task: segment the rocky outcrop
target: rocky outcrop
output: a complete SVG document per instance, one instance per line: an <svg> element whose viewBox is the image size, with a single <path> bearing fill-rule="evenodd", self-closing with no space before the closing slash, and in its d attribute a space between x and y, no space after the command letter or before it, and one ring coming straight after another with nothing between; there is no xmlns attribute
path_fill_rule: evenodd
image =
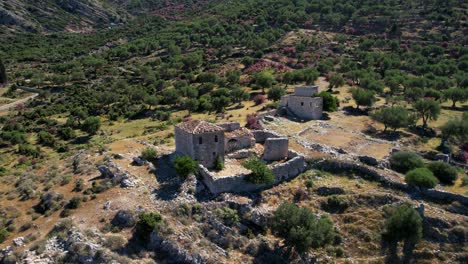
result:
<svg viewBox="0 0 468 264"><path fill-rule="evenodd" d="M111 161L108 161L106 165L102 165L98 166L98 169L101 174L101 176L110 180L111 180L114 185L119 185L123 188L131 188L136 186L137 185L137 181L135 177L134 177L126 171L122 170L118 165Z"/></svg>
<svg viewBox="0 0 468 264"><path fill-rule="evenodd" d="M137 220L137 216L134 212L127 210L120 210L114 217L111 222L112 225L115 226L122 228L127 228L131 227L135 225L138 219Z"/></svg>
<svg viewBox="0 0 468 264"><path fill-rule="evenodd" d="M162 251L163 253L168 255L166 259L167 259L167 263L176 263L185 264L183 263L192 264L199 264L206 263L198 253L191 253L182 247L175 241L167 237L162 237L156 230L151 233L150 237L150 241L148 247L153 250Z"/></svg>

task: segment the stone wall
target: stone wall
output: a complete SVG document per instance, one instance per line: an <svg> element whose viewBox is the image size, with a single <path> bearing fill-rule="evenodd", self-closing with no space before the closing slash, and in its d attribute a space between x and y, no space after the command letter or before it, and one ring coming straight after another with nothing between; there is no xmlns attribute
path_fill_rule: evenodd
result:
<svg viewBox="0 0 468 264"><path fill-rule="evenodd" d="M266 139L271 138L279 138L283 137L283 136L274 132L266 130L253 130L252 132L254 136L256 143L265 143Z"/></svg>
<svg viewBox="0 0 468 264"><path fill-rule="evenodd" d="M218 157L224 160L225 146L224 131L218 131L216 132L207 133L201 134L197 134L193 135L193 140L192 140L194 156L192 158L196 160L201 164L209 168L214 166L215 162Z"/></svg>
<svg viewBox="0 0 468 264"><path fill-rule="evenodd" d="M199 172L205 184L212 193L215 194L227 192L241 193L242 192L250 192L265 189L289 179L291 179L308 169L308 167L304 157L292 151L289 151L289 159L287 162L270 166L275 177L275 183L270 185L263 184L259 185L249 183L244 180L246 174L240 174L229 177L214 177L206 167L199 165Z"/></svg>
<svg viewBox="0 0 468 264"><path fill-rule="evenodd" d="M176 126L174 132L175 130L175 138L176 152L180 155L187 155L193 158L195 156L193 150L192 143L193 139L191 134L183 130Z"/></svg>
<svg viewBox="0 0 468 264"><path fill-rule="evenodd" d="M308 120L321 119L323 110L323 97L310 97L290 96L286 107L298 117L304 120Z"/></svg>
<svg viewBox="0 0 468 264"><path fill-rule="evenodd" d="M266 139L264 146L264 150L263 159L269 161L277 161L282 160L288 157L288 145L289 141L288 138L283 137L281 138L270 138Z"/></svg>
<svg viewBox="0 0 468 264"><path fill-rule="evenodd" d="M231 153L231 152L243 149L247 149L251 148L255 146L255 141L254 136L250 130L246 128L241 128L231 132L225 133L225 149L226 153Z"/></svg>
<svg viewBox="0 0 468 264"><path fill-rule="evenodd" d="M319 93L318 92L318 86L298 86L294 88L296 89L295 90L294 95L296 96L311 97L315 94Z"/></svg>
<svg viewBox="0 0 468 264"><path fill-rule="evenodd" d="M404 191L415 197L419 197L436 202L443 203L450 203L456 201L464 205L468 205L468 197L464 195L451 193L435 189L424 189L410 186L404 183L396 181L386 176L373 168L353 161L333 160L324 160L313 164L315 168L336 173L345 172L354 172L365 179L379 182L384 186Z"/></svg>

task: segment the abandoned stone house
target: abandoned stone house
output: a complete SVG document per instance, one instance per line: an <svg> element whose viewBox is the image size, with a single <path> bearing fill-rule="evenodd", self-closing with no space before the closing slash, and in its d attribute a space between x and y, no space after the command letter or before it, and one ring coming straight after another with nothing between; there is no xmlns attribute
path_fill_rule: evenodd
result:
<svg viewBox="0 0 468 264"><path fill-rule="evenodd" d="M280 105L278 110L278 114L285 115L289 117L307 121L308 120L322 119L323 105L323 97L314 97L314 94L318 94L318 86L297 86L295 90L294 94L285 95L281 98Z"/></svg>
<svg viewBox="0 0 468 264"><path fill-rule="evenodd" d="M175 135L176 153L189 156L207 168L212 168L218 158L224 160L224 154L246 148L252 148L255 144L255 139L252 133L247 128L241 128L239 123L228 123L214 124L200 120L193 120L181 123L175 126Z"/></svg>

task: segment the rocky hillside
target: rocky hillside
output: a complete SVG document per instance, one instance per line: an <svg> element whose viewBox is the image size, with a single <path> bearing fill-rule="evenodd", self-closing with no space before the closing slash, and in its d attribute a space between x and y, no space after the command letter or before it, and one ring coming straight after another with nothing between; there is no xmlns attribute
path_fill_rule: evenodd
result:
<svg viewBox="0 0 468 264"><path fill-rule="evenodd" d="M0 32L16 32L20 31L37 32L54 32L58 31L81 32L87 32L97 28L107 27L125 22L135 16L145 14L170 18L177 18L177 15L187 10L194 10L213 1L207 0L200 1L186 0L165 1L159 0L140 0L136 1L124 0L44 0L38 1L24 0L0 1Z"/></svg>
<svg viewBox="0 0 468 264"><path fill-rule="evenodd" d="M126 13L118 10L116 7L106 1L96 0L43 0L39 1L21 0L13 0L11 1L4 1L0 2L0 27L2 31L29 31L33 32L48 31L59 31L63 30L74 31L85 31L97 26L103 26L108 25L113 22L116 23L124 21L127 17Z"/></svg>

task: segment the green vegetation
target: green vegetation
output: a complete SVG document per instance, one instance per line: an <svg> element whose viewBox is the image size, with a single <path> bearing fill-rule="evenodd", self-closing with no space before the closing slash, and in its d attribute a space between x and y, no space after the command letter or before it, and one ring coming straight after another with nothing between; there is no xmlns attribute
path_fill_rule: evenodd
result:
<svg viewBox="0 0 468 264"><path fill-rule="evenodd" d="M196 174L197 170L198 162L195 161L188 156L177 156L175 159L174 163L174 167L176 172L179 176L186 177L190 174Z"/></svg>
<svg viewBox="0 0 468 264"><path fill-rule="evenodd" d="M215 161L214 169L217 171L219 171L223 170L225 166L224 161L222 158L223 157L218 156Z"/></svg>
<svg viewBox="0 0 468 264"><path fill-rule="evenodd" d="M399 106L392 106L388 107L382 108L372 113L371 116L373 119L384 124L384 132L386 132L388 128L392 128L395 132L399 128L403 128L413 124L414 123L414 119L410 112L404 108Z"/></svg>
<svg viewBox="0 0 468 264"><path fill-rule="evenodd" d="M401 173L405 173L411 170L424 167L424 163L421 157L415 153L399 151L391 155L390 160L389 158L391 168L396 171Z"/></svg>
<svg viewBox="0 0 468 264"><path fill-rule="evenodd" d="M456 168L444 162L436 161L438 162L432 162L427 165L427 167L440 182L447 184L453 185L457 178L458 172Z"/></svg>
<svg viewBox="0 0 468 264"><path fill-rule="evenodd" d="M270 168L261 160L255 157L253 157L243 164L244 167L252 171L252 172L244 178L248 182L256 184L270 184L274 183L275 179L273 174Z"/></svg>
<svg viewBox="0 0 468 264"><path fill-rule="evenodd" d="M440 109L441 111L440 105L438 102L431 100L417 100L413 106L415 110L419 117L420 118L422 118L424 128L427 127L427 122L430 120L437 120L440 114Z"/></svg>
<svg viewBox="0 0 468 264"><path fill-rule="evenodd" d="M402 204L404 205L393 207L392 206L384 208L384 216L386 219L385 226L385 230L381 238L386 242L389 252L389 259L398 260L399 258L397 254L398 250L398 242L404 242L403 250L404 256L403 263L409 263L415 246L419 242L422 237L422 219L418 212L409 205L407 204Z"/></svg>
<svg viewBox="0 0 468 264"><path fill-rule="evenodd" d="M161 215L157 213L151 212L144 212L139 215L139 219L136 225L136 235L144 241L148 241L150 237L151 234L156 227L163 222Z"/></svg>
<svg viewBox="0 0 468 264"><path fill-rule="evenodd" d="M465 112L461 118L455 118L450 120L441 128L443 137L452 141L456 144L462 145L463 144L467 142L468 142L468 113Z"/></svg>
<svg viewBox="0 0 468 264"><path fill-rule="evenodd" d="M153 161L157 160L157 154L158 156L156 149L155 149L151 147L147 147L141 152L140 157L145 160L149 161Z"/></svg>
<svg viewBox="0 0 468 264"><path fill-rule="evenodd" d="M318 96L323 98L323 110L328 112L332 112L337 111L339 105L339 101L337 97L333 96L331 93L324 91L323 91L319 93L314 95L314 96Z"/></svg>
<svg viewBox="0 0 468 264"><path fill-rule="evenodd" d="M407 172L405 176L405 182L411 185L419 187L428 188L433 188L438 184L438 180L430 170L426 168L417 168Z"/></svg>
<svg viewBox="0 0 468 264"><path fill-rule="evenodd" d="M356 88L351 90L353 99L354 99L356 103L356 107L358 110L360 106L364 106L368 107L372 106L377 99L375 97L375 92L371 90L367 90L360 88Z"/></svg>
<svg viewBox="0 0 468 264"><path fill-rule="evenodd" d="M84 132L86 132L91 135L95 135L98 131L100 129L101 123L100 118L98 117L90 117L86 118L81 128Z"/></svg>
<svg viewBox="0 0 468 264"><path fill-rule="evenodd" d="M319 248L331 243L335 236L333 224L329 217L325 216L316 216L313 212L306 208L302 208L292 203L284 202L278 208L272 217L270 226L273 233L285 240L286 245L292 247L300 253L306 252L311 248Z"/></svg>
<svg viewBox="0 0 468 264"><path fill-rule="evenodd" d="M3 243L6 239L9 234L9 232L4 228L0 228L0 243Z"/></svg>

